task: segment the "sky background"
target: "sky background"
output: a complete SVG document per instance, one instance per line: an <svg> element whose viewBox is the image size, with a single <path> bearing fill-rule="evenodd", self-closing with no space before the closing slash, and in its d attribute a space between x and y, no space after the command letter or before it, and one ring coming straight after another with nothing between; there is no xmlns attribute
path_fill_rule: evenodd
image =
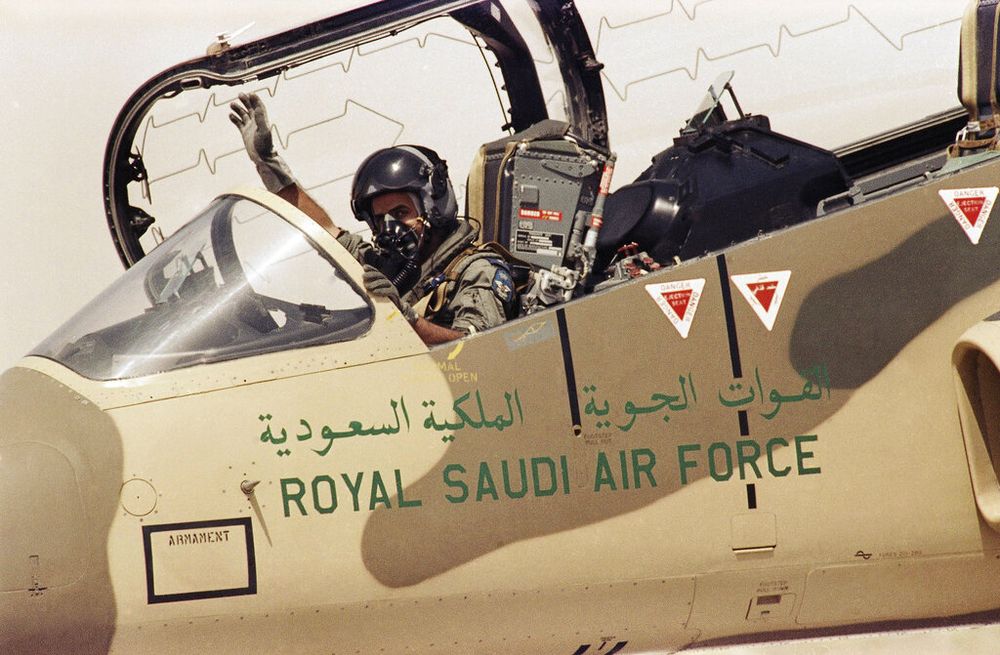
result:
<svg viewBox="0 0 1000 655"><path fill-rule="evenodd" d="M198 1L102 0L86 3L0 1L0 125L5 165L0 170L0 235L6 247L0 262L0 371L12 365L123 271L106 225L102 193L102 161L111 127L128 97L148 79L168 67L203 54L216 35L256 22L236 43L256 39L361 3L305 0ZM734 84L744 110L769 115L775 130L831 148L956 105L958 21L965 1L825 0L801 4L778 0L632 0L626 3L603 0L579 0L578 4L602 63L613 146L620 154L615 186L628 182L647 165L651 155L667 146L715 76L723 70L736 70ZM422 119L420 104L408 118L404 139L431 139L431 128L440 129L433 105ZM292 169L306 177L312 172L295 159ZM370 57L368 75L378 74L377 57ZM226 126L227 148L237 142ZM444 99L461 88L441 90ZM301 148L317 139L300 139ZM358 88L374 86L360 79ZM211 198L196 198L201 207Z"/></svg>

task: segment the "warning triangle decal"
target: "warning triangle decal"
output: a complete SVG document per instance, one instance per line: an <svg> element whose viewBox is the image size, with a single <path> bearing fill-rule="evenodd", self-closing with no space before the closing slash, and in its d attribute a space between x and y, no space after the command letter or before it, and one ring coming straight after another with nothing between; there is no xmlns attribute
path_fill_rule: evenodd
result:
<svg viewBox="0 0 1000 655"><path fill-rule="evenodd" d="M705 279L693 279L666 283L645 285L646 290L677 330L682 338L687 338L690 330L705 283Z"/></svg>
<svg viewBox="0 0 1000 655"><path fill-rule="evenodd" d="M941 189L938 193L956 220L963 229L973 245L978 244L989 218L1000 188L996 187L985 187L983 188L951 189Z"/></svg>
<svg viewBox="0 0 1000 655"><path fill-rule="evenodd" d="M694 293L693 289L685 289L685 290L663 293L662 296L674 311L679 320L683 321L685 317L687 310L690 305L690 301Z"/></svg>
<svg viewBox="0 0 1000 655"><path fill-rule="evenodd" d="M766 281L768 282L749 283L747 286L751 293L757 300L766 312L770 310L777 287L777 281Z"/></svg>
<svg viewBox="0 0 1000 655"><path fill-rule="evenodd" d="M730 277L768 331L772 330L780 308L790 277L791 271L776 271L761 273L734 275Z"/></svg>

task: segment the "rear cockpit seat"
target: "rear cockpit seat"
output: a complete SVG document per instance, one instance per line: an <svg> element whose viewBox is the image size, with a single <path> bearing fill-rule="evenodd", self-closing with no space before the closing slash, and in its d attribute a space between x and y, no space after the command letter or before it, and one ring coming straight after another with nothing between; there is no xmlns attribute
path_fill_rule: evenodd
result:
<svg viewBox="0 0 1000 655"><path fill-rule="evenodd" d="M1000 114L997 95L1000 84L1000 73L997 69L999 44L997 26L1000 15L1000 4L995 0L979 0L968 7L964 15L961 29L958 90L959 97L968 114L968 124L949 151L949 156L958 157L1000 150L998 143L998 125Z"/></svg>

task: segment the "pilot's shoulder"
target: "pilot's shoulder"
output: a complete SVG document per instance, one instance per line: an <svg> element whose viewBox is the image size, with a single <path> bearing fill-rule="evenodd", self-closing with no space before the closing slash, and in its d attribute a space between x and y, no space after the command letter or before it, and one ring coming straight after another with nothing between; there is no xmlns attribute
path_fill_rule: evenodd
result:
<svg viewBox="0 0 1000 655"><path fill-rule="evenodd" d="M515 297L515 287L509 265L505 260L494 253L478 252L468 256L469 261L465 263L458 277L458 284L460 288L478 287L491 290L498 300L505 305L514 301Z"/></svg>
<svg viewBox="0 0 1000 655"><path fill-rule="evenodd" d="M472 282L478 280L491 281L499 270L510 273L510 267L503 258L491 252L474 252L465 256L464 260L459 265L456 277L463 282Z"/></svg>

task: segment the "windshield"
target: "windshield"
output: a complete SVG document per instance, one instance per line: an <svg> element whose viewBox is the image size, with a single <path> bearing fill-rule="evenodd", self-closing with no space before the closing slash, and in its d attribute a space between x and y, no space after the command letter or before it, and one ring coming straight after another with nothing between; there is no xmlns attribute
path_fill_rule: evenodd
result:
<svg viewBox="0 0 1000 655"><path fill-rule="evenodd" d="M239 196L223 196L125 273L117 281L30 353L51 358L87 377L102 380L137 377L198 364L287 349L354 339L368 330L373 314L371 307L340 270L298 230L265 207Z"/></svg>

